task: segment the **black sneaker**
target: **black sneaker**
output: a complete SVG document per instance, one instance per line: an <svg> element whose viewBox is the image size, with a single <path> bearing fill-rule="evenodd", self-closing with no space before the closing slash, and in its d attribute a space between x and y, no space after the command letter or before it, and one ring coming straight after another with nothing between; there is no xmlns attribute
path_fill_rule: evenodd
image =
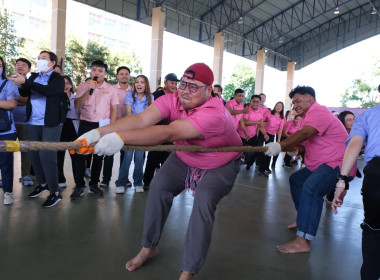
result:
<svg viewBox="0 0 380 280"><path fill-rule="evenodd" d="M272 172L272 171L268 169L268 170L263 171L268 174L271 174Z"/></svg>
<svg viewBox="0 0 380 280"><path fill-rule="evenodd" d="M99 186L100 185L102 187L109 187L109 181L102 180L104 181L100 182Z"/></svg>
<svg viewBox="0 0 380 280"><path fill-rule="evenodd" d="M70 199L72 200L76 200L80 198L84 195L83 187L78 187L76 186L73 191L71 195L70 194Z"/></svg>
<svg viewBox="0 0 380 280"><path fill-rule="evenodd" d="M132 184L129 180L126 185L126 187L132 187Z"/></svg>
<svg viewBox="0 0 380 280"><path fill-rule="evenodd" d="M268 174L264 173L266 172L259 171L257 174L266 178L269 178Z"/></svg>
<svg viewBox="0 0 380 280"><path fill-rule="evenodd" d="M50 194L47 199L41 206L44 208L49 208L54 206L62 200L62 197L59 193L58 195L54 194Z"/></svg>
<svg viewBox="0 0 380 280"><path fill-rule="evenodd" d="M97 184L95 185L90 185L89 188L88 193L92 193L97 195L99 196L103 196L103 191L99 188Z"/></svg>
<svg viewBox="0 0 380 280"><path fill-rule="evenodd" d="M247 164L245 169L247 170L245 171L250 171L251 165Z"/></svg>
<svg viewBox="0 0 380 280"><path fill-rule="evenodd" d="M28 195L28 197L33 198L37 197L42 194L42 193L47 192L49 191L48 186L37 185L34 191Z"/></svg>
<svg viewBox="0 0 380 280"><path fill-rule="evenodd" d="M150 185L144 185L143 188L145 191L149 191Z"/></svg>

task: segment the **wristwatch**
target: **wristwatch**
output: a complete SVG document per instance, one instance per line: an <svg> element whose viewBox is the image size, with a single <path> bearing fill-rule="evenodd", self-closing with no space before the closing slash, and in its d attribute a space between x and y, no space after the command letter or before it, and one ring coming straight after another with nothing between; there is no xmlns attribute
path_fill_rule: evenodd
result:
<svg viewBox="0 0 380 280"><path fill-rule="evenodd" d="M337 176L338 181L339 180L343 180L345 183L345 190L348 190L349 188L349 177L345 175L343 175L339 173Z"/></svg>

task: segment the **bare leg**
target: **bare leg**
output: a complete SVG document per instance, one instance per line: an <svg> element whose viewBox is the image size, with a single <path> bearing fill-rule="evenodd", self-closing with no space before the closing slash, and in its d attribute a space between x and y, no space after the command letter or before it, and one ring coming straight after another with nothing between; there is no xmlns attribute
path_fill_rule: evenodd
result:
<svg viewBox="0 0 380 280"><path fill-rule="evenodd" d="M297 229L297 224L295 219L294 221L290 223L287 227L289 229Z"/></svg>
<svg viewBox="0 0 380 280"><path fill-rule="evenodd" d="M181 275L179 279L180 280L192 280L194 278L194 274L191 273L186 271L182 271Z"/></svg>
<svg viewBox="0 0 380 280"><path fill-rule="evenodd" d="M285 253L295 253L310 252L310 246L311 248L310 241L304 238L297 236L295 236L297 237L293 240L285 244L281 245L277 245L277 248L280 252Z"/></svg>
<svg viewBox="0 0 380 280"><path fill-rule="evenodd" d="M157 248L147 248L143 247L140 251L133 259L129 260L126 264L126 269L129 271L133 271L139 268L149 259L156 256L158 252Z"/></svg>

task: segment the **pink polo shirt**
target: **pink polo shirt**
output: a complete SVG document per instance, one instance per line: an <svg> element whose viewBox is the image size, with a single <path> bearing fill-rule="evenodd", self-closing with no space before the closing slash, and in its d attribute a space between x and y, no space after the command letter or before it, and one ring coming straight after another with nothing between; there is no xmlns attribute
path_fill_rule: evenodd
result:
<svg viewBox="0 0 380 280"><path fill-rule="evenodd" d="M95 88L93 94L86 100L85 104L81 107L80 120L92 122L98 122L104 119L110 119L110 109L112 105L118 105L119 103L118 90L115 86L110 84L104 81L101 86ZM82 82L78 87L76 94L76 98L81 97L88 89L88 84L90 81L86 82Z"/></svg>
<svg viewBox="0 0 380 280"><path fill-rule="evenodd" d="M286 122L286 124L284 126L283 130L287 130L287 133L290 135L294 134L294 133L300 129L300 125L299 127L300 122L299 121L297 125L295 125L294 120L293 120Z"/></svg>
<svg viewBox="0 0 380 280"><path fill-rule="evenodd" d="M153 104L158 107L161 113L161 119L168 118L170 122L180 119L187 119L192 125L205 139L192 139L175 141L174 145L197 145L205 147L210 147L241 146L242 142L236 131L233 120L230 113L224 108L223 104L216 98L212 97L200 106L188 111L183 108L178 97L178 92L171 94L166 94L155 100ZM191 167L205 169L211 169L223 166L238 156L239 152L216 152L204 153L182 152L176 152L177 156L186 164Z"/></svg>
<svg viewBox="0 0 380 280"><path fill-rule="evenodd" d="M268 114L272 113L271 112L266 106L259 106L258 109L263 115L265 120L267 118Z"/></svg>
<svg viewBox="0 0 380 280"><path fill-rule="evenodd" d="M348 137L346 130L341 122L330 112L328 108L315 102L308 110L304 116L300 119L299 123L301 128L305 125L311 126L317 130L317 133L302 143L305 148L305 156L304 160L306 166L309 170L314 171L321 165L325 163L326 164L333 168L341 166L346 147L345 142ZM349 175L355 175L356 167L355 167Z"/></svg>
<svg viewBox="0 0 380 280"><path fill-rule="evenodd" d="M263 112L262 110L258 110L258 108L255 112L250 105L249 108L249 113L247 114L243 114L243 118L248 120L249 121L255 121L264 120ZM246 129L250 138L254 137L255 136L257 131L258 126L257 124L255 125L246 125ZM238 129L239 130L237 130L240 137L246 139L244 131L240 125L239 123Z"/></svg>
<svg viewBox="0 0 380 280"><path fill-rule="evenodd" d="M268 114L267 115L267 124L265 127L266 132L269 134L276 135L278 130L280 129L282 130L284 126L285 121L284 117L283 119L278 115L274 115L270 113Z"/></svg>
<svg viewBox="0 0 380 280"><path fill-rule="evenodd" d="M228 110L228 108L232 108L234 110L242 110L244 109L244 105L243 103L239 104L238 105L234 98L231 100L227 101L225 106ZM235 127L237 130L239 122L242 116L242 114L237 114L239 115L231 115L234 121Z"/></svg>
<svg viewBox="0 0 380 280"><path fill-rule="evenodd" d="M117 88L118 88L117 94L118 94L119 103L117 107L117 116L116 118L117 120L122 118L126 116L127 114L127 112L125 104L124 105L126 93L130 90L132 90L132 88L129 84L125 92L123 89L122 90L119 83L114 86Z"/></svg>

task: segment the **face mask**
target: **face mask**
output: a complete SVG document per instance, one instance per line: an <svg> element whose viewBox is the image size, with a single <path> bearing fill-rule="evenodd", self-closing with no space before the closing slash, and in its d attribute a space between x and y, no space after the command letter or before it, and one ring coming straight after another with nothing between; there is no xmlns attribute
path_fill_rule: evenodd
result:
<svg viewBox="0 0 380 280"><path fill-rule="evenodd" d="M50 67L48 65L49 61L40 59L40 60L37 61L37 68L43 73L47 72L48 71Z"/></svg>

